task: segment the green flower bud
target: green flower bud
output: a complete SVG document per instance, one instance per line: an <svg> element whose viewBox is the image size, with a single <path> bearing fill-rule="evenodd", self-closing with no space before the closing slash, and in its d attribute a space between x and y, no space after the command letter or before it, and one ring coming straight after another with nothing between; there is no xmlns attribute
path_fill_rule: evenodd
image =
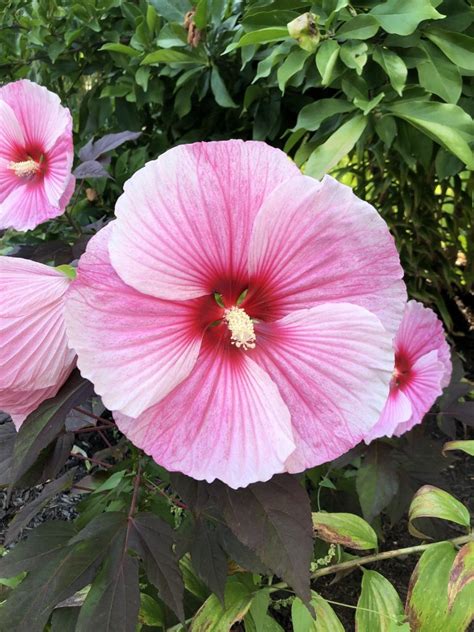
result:
<svg viewBox="0 0 474 632"><path fill-rule="evenodd" d="M287 24L288 32L298 43L301 48L309 52L315 52L318 46L320 39L320 34L317 26L317 22L320 17L310 11L299 16Z"/></svg>

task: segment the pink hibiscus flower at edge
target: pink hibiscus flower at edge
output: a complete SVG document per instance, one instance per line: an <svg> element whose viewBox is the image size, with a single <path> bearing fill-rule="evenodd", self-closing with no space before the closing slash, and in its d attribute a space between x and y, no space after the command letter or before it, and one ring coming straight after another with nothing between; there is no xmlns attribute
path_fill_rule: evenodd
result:
<svg viewBox="0 0 474 632"><path fill-rule="evenodd" d="M258 142L227 141L181 146L167 152L131 177L117 205L117 220L91 239L67 298L66 323L71 346L77 351L80 372L92 381L127 437L166 468L210 481L218 478L235 488L285 471L296 472L338 456L360 441L377 420L385 402L393 365L392 337L379 322L396 331L406 297L398 255L385 223L371 206L357 199L350 189L327 177L321 183L302 175L283 153Z"/></svg>

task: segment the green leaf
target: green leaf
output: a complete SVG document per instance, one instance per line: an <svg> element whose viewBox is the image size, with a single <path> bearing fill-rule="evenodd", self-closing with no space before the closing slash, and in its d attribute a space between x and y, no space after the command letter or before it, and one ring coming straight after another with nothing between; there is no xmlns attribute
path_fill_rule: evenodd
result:
<svg viewBox="0 0 474 632"><path fill-rule="evenodd" d="M140 604L139 621L148 626L166 627L166 615L165 608L162 603L159 603L147 594L141 592L140 597Z"/></svg>
<svg viewBox="0 0 474 632"><path fill-rule="evenodd" d="M20 479L30 468L34 464L42 450L52 443L62 429L67 415L74 406L86 400L93 393L93 386L81 376L78 370L74 371L55 397L45 401L23 422L18 433L12 458L11 475L11 486Z"/></svg>
<svg viewBox="0 0 474 632"><path fill-rule="evenodd" d="M354 110L354 105L343 99L329 98L319 100L304 106L299 113L297 121L294 130L303 129L310 131L316 131L320 126L323 121L336 114L345 113Z"/></svg>
<svg viewBox="0 0 474 632"><path fill-rule="evenodd" d="M374 16L382 28L389 33L401 35L409 35L415 31L421 21L426 20L435 20L444 18L445 16L435 10L429 0L390 0L381 4L377 4L368 14Z"/></svg>
<svg viewBox="0 0 474 632"><path fill-rule="evenodd" d="M339 55L339 50L340 48L338 44L335 40L327 40L321 44L316 54L316 65L321 76L321 81L323 86L326 86L330 84L336 76L335 68Z"/></svg>
<svg viewBox="0 0 474 632"><path fill-rule="evenodd" d="M133 527L131 545L143 559L148 579L158 588L161 598L176 614L180 620L184 620L183 601L184 586L177 558L173 548L175 538L173 530L162 520L154 514L147 512L140 512L135 515L131 521Z"/></svg>
<svg viewBox="0 0 474 632"><path fill-rule="evenodd" d="M316 617L314 619L307 608L300 599L296 598L292 603L291 616L294 632L344 632L344 629L339 619L332 608L327 601L314 591L311 591L311 604L315 612Z"/></svg>
<svg viewBox="0 0 474 632"><path fill-rule="evenodd" d="M362 587L361 594L357 603L356 618L356 632L362 632L370 630L377 630L377 632L394 632L394 625L404 619L403 605L397 592L391 583L378 572L363 569Z"/></svg>
<svg viewBox="0 0 474 632"><path fill-rule="evenodd" d="M138 575L138 560L129 556L124 548L124 543L122 539L118 539L111 548L105 563L102 569L93 582L85 600L81 608L75 632L89 632L95 629L101 632L135 632L137 628L140 599Z"/></svg>
<svg viewBox="0 0 474 632"><path fill-rule="evenodd" d="M129 46L123 44L117 43L106 43L98 50L102 51L106 51L124 54L131 57L135 57L140 56L140 52Z"/></svg>
<svg viewBox="0 0 474 632"><path fill-rule="evenodd" d="M356 487L359 500L364 518L369 522L373 521L375 517L379 515L382 510L386 508L397 493L399 488L399 480L396 467L391 457L391 449L380 443L376 442L370 446L364 459L358 471L356 481Z"/></svg>
<svg viewBox="0 0 474 632"><path fill-rule="evenodd" d="M456 556L456 550L450 542L441 542L432 545L423 553L411 577L409 587L405 611L412 630L419 632L463 632L467 629L474 615L474 584L468 585L462 592L458 594L451 610L448 609L448 583L450 579L451 570Z"/></svg>
<svg viewBox="0 0 474 632"><path fill-rule="evenodd" d="M366 14L360 14L346 21L338 30L335 36L340 39L356 39L365 40L374 36L377 32L379 28L379 23L372 15Z"/></svg>
<svg viewBox="0 0 474 632"><path fill-rule="evenodd" d="M413 521L420 518L437 518L453 522L467 528L470 526L470 517L468 509L459 501L447 492L438 488L429 485L425 485L416 493L411 503L409 511L409 532L416 537L425 539L427 536L421 532L413 525Z"/></svg>
<svg viewBox="0 0 474 632"><path fill-rule="evenodd" d="M313 177L319 179L333 167L352 150L354 146L366 128L367 122L367 118L362 115L357 115L347 121L339 128L321 145L315 149L306 163L304 169L305 174Z"/></svg>
<svg viewBox="0 0 474 632"><path fill-rule="evenodd" d="M358 75L361 75L364 67L367 61L367 55L368 47L365 42L358 42L350 41L343 44L340 49L340 57L346 66L352 69L355 69Z"/></svg>
<svg viewBox="0 0 474 632"><path fill-rule="evenodd" d="M229 93L225 84L221 76L217 67L213 65L211 72L211 78L210 82L211 88L217 103L222 107L227 108L235 108L239 107L234 101Z"/></svg>
<svg viewBox="0 0 474 632"><path fill-rule="evenodd" d="M456 65L469 70L474 71L474 37L463 34L433 28L429 28L424 31L424 35L430 40Z"/></svg>
<svg viewBox="0 0 474 632"><path fill-rule="evenodd" d="M227 48L224 52L224 54L241 47L250 45L261 44L288 39L290 38L287 27L272 27L264 28L249 32L243 35L239 41L231 44Z"/></svg>
<svg viewBox="0 0 474 632"><path fill-rule="evenodd" d="M309 601L310 596L309 583L309 570L313 546L309 497L296 478L289 475L276 475L269 482L252 484L243 489L233 490L222 484L216 484L211 487L216 504L221 510L228 526L241 543L254 552L264 565L287 582L303 600Z"/></svg>
<svg viewBox="0 0 474 632"><path fill-rule="evenodd" d="M451 441L444 444L443 449L443 453L447 451L460 450L474 457L474 440L459 440L457 441Z"/></svg>
<svg viewBox="0 0 474 632"><path fill-rule="evenodd" d="M457 597L464 588L464 587L474 581L474 540L465 544L458 552L451 568L448 586L448 607L451 609Z"/></svg>
<svg viewBox="0 0 474 632"><path fill-rule="evenodd" d="M170 64L174 63L185 64L192 64L207 65L207 59L204 58L196 54L172 49L161 49L154 52L150 53L142 60L141 64L144 65L157 63Z"/></svg>
<svg viewBox="0 0 474 632"><path fill-rule="evenodd" d="M377 535L371 526L364 520L360 517L354 514L344 513L329 513L317 512L312 514L313 526L317 537L327 542L338 544L354 549L361 550L373 549L377 547Z"/></svg>
<svg viewBox="0 0 474 632"><path fill-rule="evenodd" d="M462 81L460 73L457 67L450 62L435 46L429 43L424 43L423 48L427 56L425 60L420 60L416 65L420 84L427 92L435 94L448 103L457 103L461 95L462 87Z"/></svg>
<svg viewBox="0 0 474 632"><path fill-rule="evenodd" d="M0 486L7 486L10 482L10 469L12 461L17 433L13 422L6 422L0 425Z"/></svg>
<svg viewBox="0 0 474 632"><path fill-rule="evenodd" d="M305 50L299 48L292 51L284 61L282 65L278 68L277 75L279 89L284 93L286 84L290 78L300 71L303 67L310 54Z"/></svg>
<svg viewBox="0 0 474 632"><path fill-rule="evenodd" d="M474 155L468 143L474 139L474 123L471 117L461 108L456 105L414 100L413 101L399 102L389 106L389 111L396 116L409 122L455 155L470 168L474 168Z"/></svg>
<svg viewBox="0 0 474 632"><path fill-rule="evenodd" d="M203 604L194 617L190 627L190 632L229 632L233 624L242 619L248 611L252 602L253 595L252 591L235 577L229 578L225 592L224 606L215 595L211 595Z"/></svg>
<svg viewBox="0 0 474 632"><path fill-rule="evenodd" d="M45 486L39 495L26 505L16 514L10 523L5 538L5 543L8 544L14 540L19 534L23 528L27 526L33 517L47 505L53 497L57 496L57 494L71 487L73 482L74 476L77 468L72 468L65 473L62 477L47 484Z"/></svg>
<svg viewBox="0 0 474 632"><path fill-rule="evenodd" d="M173 22L183 22L185 13L189 11L192 7L190 0L150 0L151 5L155 8L157 13L168 21Z"/></svg>
<svg viewBox="0 0 474 632"><path fill-rule="evenodd" d="M390 83L395 91L401 96L405 85L408 71L405 63L399 55L385 47L381 46L375 46L373 53L373 60L380 65L388 76Z"/></svg>

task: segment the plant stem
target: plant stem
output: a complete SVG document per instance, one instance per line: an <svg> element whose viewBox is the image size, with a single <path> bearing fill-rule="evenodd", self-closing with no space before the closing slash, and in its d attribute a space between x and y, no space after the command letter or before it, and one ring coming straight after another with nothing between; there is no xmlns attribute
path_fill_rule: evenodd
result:
<svg viewBox="0 0 474 632"><path fill-rule="evenodd" d="M108 469L109 468L113 467L112 464L107 463L103 461L101 461L92 457L84 456L78 453L72 452L70 454L71 458L72 457L84 460L85 461L89 461L94 464Z"/></svg>
<svg viewBox="0 0 474 632"><path fill-rule="evenodd" d="M77 406L73 409L98 421L100 421L105 424L111 427L116 427L115 423L111 421L99 416L80 407Z"/></svg>
<svg viewBox="0 0 474 632"><path fill-rule="evenodd" d="M428 544L417 545L383 552L340 563L317 570L310 576L313 579L345 570L388 559L422 552L437 543L426 543ZM462 536L448 540L446 540L454 545L462 545L474 540L474 532L468 535Z"/></svg>

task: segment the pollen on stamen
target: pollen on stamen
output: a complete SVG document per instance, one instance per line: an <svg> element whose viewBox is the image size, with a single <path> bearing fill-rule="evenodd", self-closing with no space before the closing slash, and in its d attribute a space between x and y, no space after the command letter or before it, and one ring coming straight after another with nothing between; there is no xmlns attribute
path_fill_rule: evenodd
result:
<svg viewBox="0 0 474 632"><path fill-rule="evenodd" d="M234 307L227 309L223 315L231 334L231 343L237 347L246 350L255 348L256 344L256 337L253 322L244 309L234 306Z"/></svg>
<svg viewBox="0 0 474 632"><path fill-rule="evenodd" d="M30 179L37 174L40 170L40 164L31 158L25 161L15 162L10 162L8 167L19 177L25 179Z"/></svg>

